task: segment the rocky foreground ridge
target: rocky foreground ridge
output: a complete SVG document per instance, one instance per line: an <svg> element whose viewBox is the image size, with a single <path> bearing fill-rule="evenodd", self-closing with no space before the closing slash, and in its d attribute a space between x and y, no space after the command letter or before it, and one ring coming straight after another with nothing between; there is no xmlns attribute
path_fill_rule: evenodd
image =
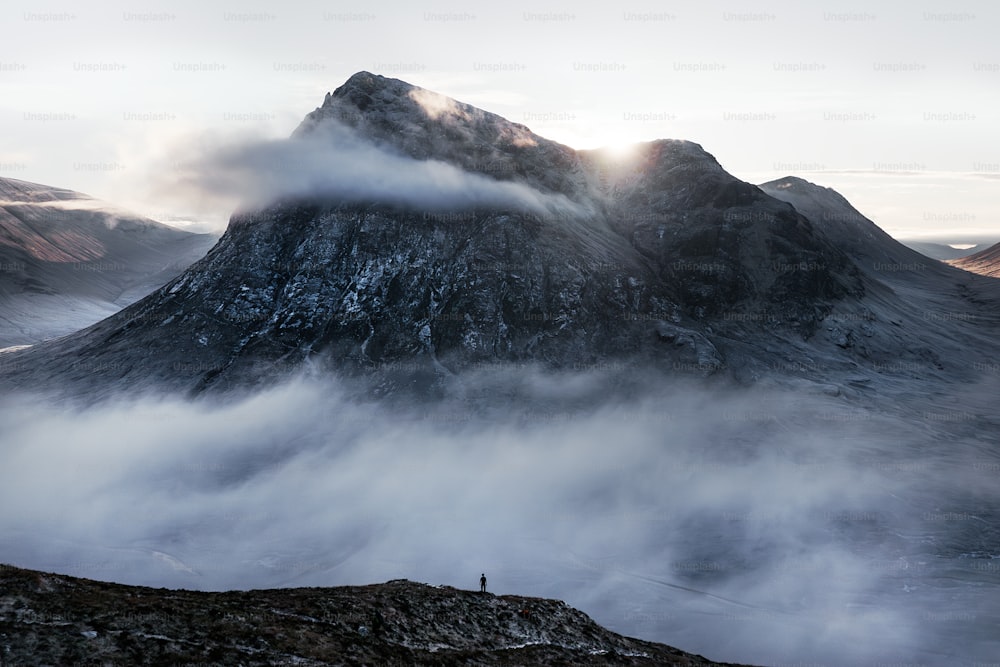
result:
<svg viewBox="0 0 1000 667"><path fill-rule="evenodd" d="M377 585L219 592L158 589L101 582L0 565L0 663L4 665L300 665L637 665L712 666L723 665L667 646L620 636L599 626L586 615L561 601L512 595L493 595L397 579Z"/></svg>

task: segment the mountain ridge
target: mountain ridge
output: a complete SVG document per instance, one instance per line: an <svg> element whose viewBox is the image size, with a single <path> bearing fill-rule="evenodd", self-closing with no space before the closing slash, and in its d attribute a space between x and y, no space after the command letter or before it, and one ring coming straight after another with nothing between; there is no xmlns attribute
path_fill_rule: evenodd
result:
<svg viewBox="0 0 1000 667"><path fill-rule="evenodd" d="M584 175L574 169L575 153L571 148L535 134L522 124L512 122L498 115L398 79L388 78L362 71L355 74L333 92L327 94L322 105L308 114L292 134L293 138L308 137L332 119L368 137L381 146L389 146L414 159L441 159L458 165L466 171L485 175L498 180L512 180L518 177L541 189L568 194L581 189L585 183ZM537 156L537 166L534 161L523 162L525 154ZM454 150L455 146L471 147L471 150ZM422 116L434 122L419 123ZM564 175L569 166L569 176Z"/></svg>
<svg viewBox="0 0 1000 667"><path fill-rule="evenodd" d="M833 369L918 355L923 363L936 345L920 327L905 325L903 338L889 326L921 316L899 302L908 275L931 293L946 282L967 280L916 259L837 195L832 205L860 218L825 227L821 206L810 216L762 189L731 176L697 143L665 139L638 145L629 159L615 161L598 151L577 151L535 135L522 125L401 81L360 72L325 98L294 132L291 139L329 153L393 168L394 189L445 182L435 201L422 205L364 195L342 196L322 187L235 213L225 234L208 255L155 294L91 328L52 345L17 353L24 383L94 384L106 374L66 375L65 366L79 356L116 369L113 380L120 388L162 385L196 394L254 385L308 366L371 376L382 392L409 386L423 391L476 364L533 362L550 367L592 366L614 360L674 373L731 374L742 382L819 355ZM846 232L846 224L868 226L870 253ZM458 197L465 185L490 190L485 201ZM454 175L472 172L483 180L457 182ZM542 202L539 212L523 206L525 199ZM860 318L865 321L830 323L830 317ZM406 365L412 373L383 372Z"/></svg>
<svg viewBox="0 0 1000 667"><path fill-rule="evenodd" d="M584 614L560 601L514 595L497 595L415 583L402 578L375 585L217 592L157 589L108 583L0 565L0 634L5 664L88 664L93 661L140 665L174 664L178 661L224 665L260 665L291 664L315 666L349 664L415 665L486 665L509 664L558 665L673 665L679 667L721 667L726 665L661 644L625 637L604 629Z"/></svg>

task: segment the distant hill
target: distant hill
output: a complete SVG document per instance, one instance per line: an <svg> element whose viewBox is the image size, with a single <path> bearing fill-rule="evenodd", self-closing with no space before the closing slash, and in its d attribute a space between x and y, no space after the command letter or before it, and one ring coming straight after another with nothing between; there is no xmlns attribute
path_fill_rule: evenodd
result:
<svg viewBox="0 0 1000 667"><path fill-rule="evenodd" d="M1000 243L997 244L968 256L955 260L948 261L952 265L971 272L992 277L1000 277Z"/></svg>
<svg viewBox="0 0 1000 667"><path fill-rule="evenodd" d="M873 270L876 265L921 265L928 255L896 240L851 205L849 201L832 188L824 187L794 176L789 176L759 185L768 195L789 203L806 216L855 260L865 273L879 275L884 272ZM938 269L932 262L920 269L921 273Z"/></svg>
<svg viewBox="0 0 1000 667"><path fill-rule="evenodd" d="M946 244L940 243L926 242L906 240L901 240L902 244L928 257L944 261L965 257L975 253L984 249L989 246L983 244L976 245L965 249L958 249Z"/></svg>
<svg viewBox="0 0 1000 667"><path fill-rule="evenodd" d="M34 343L71 332L109 316L167 282L207 252L216 239L213 235L189 233L115 208L103 202L74 191L8 178L0 178L0 347Z"/></svg>

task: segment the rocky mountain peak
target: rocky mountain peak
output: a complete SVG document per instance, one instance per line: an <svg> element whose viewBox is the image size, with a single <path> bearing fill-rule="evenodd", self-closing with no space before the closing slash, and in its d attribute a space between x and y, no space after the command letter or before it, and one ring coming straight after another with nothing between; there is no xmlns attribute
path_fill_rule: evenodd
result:
<svg viewBox="0 0 1000 667"><path fill-rule="evenodd" d="M395 79L360 71L325 98L323 104L308 115L294 132L292 137L325 139L332 125L348 128L361 140L417 160L437 160L456 166L465 171L484 175L496 180L524 182L543 191L579 196L586 191L587 183L577 153L571 148L539 136L523 125L441 94Z"/></svg>
<svg viewBox="0 0 1000 667"><path fill-rule="evenodd" d="M335 89L333 93L328 95L324 102L323 107L331 107L339 104L350 106L362 112L377 106L395 102L404 102L408 99L414 100L414 95L419 98L420 94L415 92L424 89L399 79L376 75L366 71L362 71L353 75L343 84Z"/></svg>
<svg viewBox="0 0 1000 667"><path fill-rule="evenodd" d="M529 362L558 367L624 359L666 369L709 374L725 368L728 340L759 340L778 331L807 340L838 302L863 296L866 289L856 265L820 223L756 186L736 179L696 142L666 139L639 144L628 159L613 159L603 151L576 151L490 112L399 80L360 71L329 95L295 130L292 140L326 152L320 164L346 160L351 170L366 166L361 193L313 190L234 215L226 235L206 258L157 293L105 323L58 344L67 353L114 357L122 368L141 353L143 366L123 383L162 381L196 390L239 385L264 373L285 373L315 356L342 371L367 373L401 364L436 378L482 363ZM428 198L423 193L442 179L452 185ZM386 181L392 186L365 190L369 181ZM192 363L173 363L178 353Z"/></svg>
<svg viewBox="0 0 1000 667"><path fill-rule="evenodd" d="M800 177L792 176L786 176L763 184L759 186L767 192L782 193L787 199L798 198L802 199L809 198L828 206L836 206L840 208L842 213L849 209L855 211L854 218L859 221L866 218L852 206L846 198L834 189L816 184Z"/></svg>

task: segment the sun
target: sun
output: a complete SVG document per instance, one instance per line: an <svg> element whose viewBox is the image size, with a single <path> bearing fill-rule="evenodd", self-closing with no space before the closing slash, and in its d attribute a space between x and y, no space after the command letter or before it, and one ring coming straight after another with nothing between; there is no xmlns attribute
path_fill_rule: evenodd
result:
<svg viewBox="0 0 1000 667"><path fill-rule="evenodd" d="M614 160L623 160L628 158L635 154L639 142L627 139L615 139L604 144L599 150L604 153L610 158Z"/></svg>
<svg viewBox="0 0 1000 667"><path fill-rule="evenodd" d="M615 125L606 125L601 127L595 127L589 142L605 159L617 162L628 159L636 154L637 148L643 141L635 134L634 128L622 127Z"/></svg>
<svg viewBox="0 0 1000 667"><path fill-rule="evenodd" d="M636 155L641 142L633 137L622 134L609 134L598 138L594 143L595 145L595 152L605 161L612 163L618 163L625 162Z"/></svg>

